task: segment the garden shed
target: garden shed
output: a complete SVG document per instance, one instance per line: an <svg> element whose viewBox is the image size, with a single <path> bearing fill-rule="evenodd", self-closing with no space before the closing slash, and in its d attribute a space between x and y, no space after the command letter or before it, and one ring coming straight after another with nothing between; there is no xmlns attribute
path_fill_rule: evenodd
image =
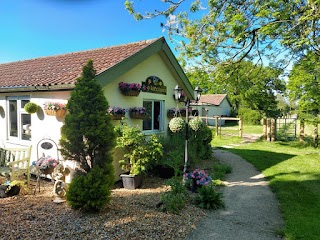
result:
<svg viewBox="0 0 320 240"><path fill-rule="evenodd" d="M113 114L113 124L118 125L120 119L115 113L120 109L126 109L125 115L127 123L133 126L137 126L146 134L154 134L166 135L169 118L166 113L173 108L184 108L184 103L177 103L173 96L173 90L177 84L182 88L188 98L193 100L193 88L164 38L159 38L109 47L40 58L22 61L0 64L0 147L33 146L31 156L31 162L37 159L37 143L43 139L50 139L59 144L60 134L60 129L63 124L66 112L64 107L70 97L70 93L74 86L76 79L80 76L83 66L89 59L93 60L94 67L97 72L96 79L101 85L110 106L109 112ZM30 102L35 103L38 107L35 113L31 114L25 110L24 106ZM148 117L144 119L133 111L142 108L146 110Z"/></svg>
<svg viewBox="0 0 320 240"><path fill-rule="evenodd" d="M198 110L201 117L208 117L207 121L208 125L214 126L215 125L215 121L214 117L217 116L223 117L227 117L231 116L233 106L227 94L207 94L201 96L199 101L194 108ZM226 121L219 119L219 125L224 125Z"/></svg>

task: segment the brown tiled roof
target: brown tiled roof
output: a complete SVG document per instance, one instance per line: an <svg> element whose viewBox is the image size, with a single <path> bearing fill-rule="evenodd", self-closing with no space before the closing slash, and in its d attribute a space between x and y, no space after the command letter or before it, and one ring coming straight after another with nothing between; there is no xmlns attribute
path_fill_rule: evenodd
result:
<svg viewBox="0 0 320 240"><path fill-rule="evenodd" d="M98 74L117 64L143 49L159 39L154 39L152 40L140 41L138 42L122 45L91 50L71 53L22 61L0 64L0 87L13 87L36 86L45 86L71 84L75 83L76 78L80 76L83 66L89 59L93 59L94 67Z"/></svg>
<svg viewBox="0 0 320 240"><path fill-rule="evenodd" d="M225 98L227 97L227 94L209 94L205 95L202 95L200 98L199 102L201 103L212 104L218 106L219 106L224 99Z"/></svg>

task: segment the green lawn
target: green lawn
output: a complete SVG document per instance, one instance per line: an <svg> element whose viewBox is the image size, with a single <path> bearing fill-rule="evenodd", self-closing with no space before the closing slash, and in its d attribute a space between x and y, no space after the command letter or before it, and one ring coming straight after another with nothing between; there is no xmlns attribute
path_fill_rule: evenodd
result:
<svg viewBox="0 0 320 240"><path fill-rule="evenodd" d="M320 157L319 150L311 147L299 147L298 144L291 142L260 142L242 145L233 149L227 149L241 156L252 164L263 173L269 179L271 188L275 193L279 201L281 210L285 223L284 236L288 239L302 239L315 240L320 238Z"/></svg>

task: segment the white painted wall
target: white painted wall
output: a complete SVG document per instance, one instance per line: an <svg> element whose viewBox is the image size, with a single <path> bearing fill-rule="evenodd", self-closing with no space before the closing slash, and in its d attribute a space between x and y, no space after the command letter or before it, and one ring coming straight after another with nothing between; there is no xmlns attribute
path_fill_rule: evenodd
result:
<svg viewBox="0 0 320 240"><path fill-rule="evenodd" d="M180 102L178 106L173 97L173 90L177 83L172 73L160 56L157 54L150 57L108 85L103 87L103 90L110 106L122 107L127 109L131 107L143 107L143 100L164 100L164 111L162 117L164 121L164 128L161 134L166 134L168 123L170 119L167 116L167 110L176 107L183 108L184 104ZM7 147L27 144L26 143L8 141L6 128L7 126L7 119L6 115L7 111L6 106L6 97L11 96L24 95L30 95L30 102L34 102L41 107L37 113L31 115L32 139L28 144L32 144L32 153L31 162L36 160L41 154L40 150L37 145L41 139L49 137L58 144L60 137L60 129L63 124L64 117L60 118L53 116L49 116L44 113L43 104L47 101L57 101L66 103L70 95L70 91L63 91L59 92L42 92L16 93L0 93L0 106L2 106L5 111L0 111L0 147L2 143ZM122 95L118 87L119 82L140 83L144 81L150 76L155 76L159 77L167 88L167 95L142 92L137 97L131 96L126 96ZM130 119L128 112L126 116L128 124L133 126L137 126L142 130L142 120ZM117 178L121 172L118 166L117 159L119 159L119 154L114 153L114 157L115 173ZM119 120L113 120L114 125L119 124ZM59 157L60 161L62 158L60 155ZM53 157L55 153L52 153Z"/></svg>

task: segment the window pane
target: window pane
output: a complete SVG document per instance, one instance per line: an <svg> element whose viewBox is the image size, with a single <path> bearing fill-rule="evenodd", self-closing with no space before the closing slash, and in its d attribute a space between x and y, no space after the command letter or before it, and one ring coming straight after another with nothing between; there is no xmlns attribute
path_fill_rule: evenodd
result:
<svg viewBox="0 0 320 240"><path fill-rule="evenodd" d="M9 131L10 131L9 135L13 137L18 137L18 130L17 121L18 123L17 114L17 100L9 100L9 108L10 112L9 115Z"/></svg>
<svg viewBox="0 0 320 240"><path fill-rule="evenodd" d="M150 101L144 101L143 103L143 107L146 108L147 116L148 116L147 118L143 120L143 130L152 130L152 115L153 117L152 110L152 102Z"/></svg>
<svg viewBox="0 0 320 240"><path fill-rule="evenodd" d="M31 115L29 114L22 114L21 116L22 132L21 130L22 134L22 140L31 140Z"/></svg>
<svg viewBox="0 0 320 240"><path fill-rule="evenodd" d="M29 102L29 100L21 100L21 108L23 109L25 105L25 104Z"/></svg>
<svg viewBox="0 0 320 240"><path fill-rule="evenodd" d="M154 115L153 119L154 123L154 130L160 130L161 115L161 111L160 102L154 102Z"/></svg>

